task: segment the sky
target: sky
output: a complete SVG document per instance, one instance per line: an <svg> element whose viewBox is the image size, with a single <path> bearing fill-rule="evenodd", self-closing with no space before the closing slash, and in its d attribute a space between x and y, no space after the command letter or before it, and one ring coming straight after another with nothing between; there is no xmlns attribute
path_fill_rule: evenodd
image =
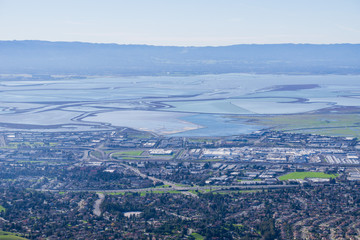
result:
<svg viewBox="0 0 360 240"><path fill-rule="evenodd" d="M238 44L302 43L328 44L333 43L360 43L360 0L0 0L0 40L37 40L60 41L74 41L104 43L186 46L220 46Z"/></svg>

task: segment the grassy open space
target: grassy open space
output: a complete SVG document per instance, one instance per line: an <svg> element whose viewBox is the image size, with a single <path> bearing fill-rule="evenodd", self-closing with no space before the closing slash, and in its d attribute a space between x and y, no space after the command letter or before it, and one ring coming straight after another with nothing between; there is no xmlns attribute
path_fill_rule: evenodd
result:
<svg viewBox="0 0 360 240"><path fill-rule="evenodd" d="M25 240L27 239L14 235L0 235L0 240Z"/></svg>
<svg viewBox="0 0 360 240"><path fill-rule="evenodd" d="M140 194L141 196L145 196L147 194L163 194L165 193L178 194L182 192L175 190L166 191L156 190L155 191L151 191L141 192Z"/></svg>
<svg viewBox="0 0 360 240"><path fill-rule="evenodd" d="M261 181L261 179L257 179L247 180L239 180L238 178L237 182L248 181Z"/></svg>
<svg viewBox="0 0 360 240"><path fill-rule="evenodd" d="M10 232L0 231L0 240L26 240L26 238L21 237L18 235Z"/></svg>
<svg viewBox="0 0 360 240"><path fill-rule="evenodd" d="M329 114L298 114L280 115L258 116L253 116L250 118L241 116L236 118L239 118L251 120L251 124L253 124L271 127L275 130L297 133L304 133L317 134L331 136L360 137L360 114L345 113L331 113Z"/></svg>
<svg viewBox="0 0 360 240"><path fill-rule="evenodd" d="M306 130L298 131L298 133L309 133L321 135L330 136L334 136L353 137L360 137L360 127L343 127L339 128L333 128L317 129L314 131Z"/></svg>
<svg viewBox="0 0 360 240"><path fill-rule="evenodd" d="M175 182L175 186L182 187L189 187L189 185L182 184L176 183Z"/></svg>
<svg viewBox="0 0 360 240"><path fill-rule="evenodd" d="M113 195L121 195L130 194L132 193L118 192L109 192L111 193L106 193L104 194Z"/></svg>
<svg viewBox="0 0 360 240"><path fill-rule="evenodd" d="M6 210L1 204L0 207L0 212L5 212Z"/></svg>
<svg viewBox="0 0 360 240"><path fill-rule="evenodd" d="M136 151L126 151L113 153L113 156L139 156L144 152L140 150Z"/></svg>
<svg viewBox="0 0 360 240"><path fill-rule="evenodd" d="M293 179L297 179L314 178L335 178L339 175L337 174L328 174L321 172L293 172L279 177L279 180L283 181Z"/></svg>
<svg viewBox="0 0 360 240"><path fill-rule="evenodd" d="M128 160L135 160L139 158L131 157L122 157L119 159Z"/></svg>
<svg viewBox="0 0 360 240"><path fill-rule="evenodd" d="M205 238L203 236L197 233L192 233L191 236L192 236L197 240L202 240Z"/></svg>

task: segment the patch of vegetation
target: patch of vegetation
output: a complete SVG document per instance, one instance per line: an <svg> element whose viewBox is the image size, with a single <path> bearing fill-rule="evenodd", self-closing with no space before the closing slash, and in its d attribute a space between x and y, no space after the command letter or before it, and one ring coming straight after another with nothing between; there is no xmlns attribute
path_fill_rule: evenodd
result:
<svg viewBox="0 0 360 240"><path fill-rule="evenodd" d="M205 238L203 236L197 233L193 233L190 235L196 239L194 240L202 240Z"/></svg>
<svg viewBox="0 0 360 240"><path fill-rule="evenodd" d="M26 238L21 237L17 234L9 232L1 231L0 232L0 240L26 240Z"/></svg>
<svg viewBox="0 0 360 240"><path fill-rule="evenodd" d="M233 226L241 228L245 226L242 224L233 224Z"/></svg>
<svg viewBox="0 0 360 240"><path fill-rule="evenodd" d="M246 117L236 117L239 118L246 118L251 121L251 124L257 124L271 127L275 130L297 133L307 133L324 135L331 136L343 136L360 137L360 115L348 113L349 114L341 114L341 112L337 114L295 114L287 115L259 116L254 116L250 119Z"/></svg>
<svg viewBox="0 0 360 240"><path fill-rule="evenodd" d="M163 193L177 194L181 193L181 191L173 190L168 191L154 190L156 191L151 191L141 192L140 194L141 196L145 196L147 194L165 194Z"/></svg>
<svg viewBox="0 0 360 240"><path fill-rule="evenodd" d="M252 193L266 191L268 190L258 189L254 189L252 190L227 190L215 191L212 193L216 194L220 194L224 195L234 193Z"/></svg>
<svg viewBox="0 0 360 240"><path fill-rule="evenodd" d="M172 186L169 185L161 185L159 186L154 187L156 188L168 188Z"/></svg>
<svg viewBox="0 0 360 240"><path fill-rule="evenodd" d="M249 180L237 180L237 182L248 181L261 181L261 179L253 179Z"/></svg>
<svg viewBox="0 0 360 240"><path fill-rule="evenodd" d="M328 174L321 172L293 172L279 177L279 180L283 181L293 179L297 179L314 178L335 178L339 175L337 174Z"/></svg>
<svg viewBox="0 0 360 240"><path fill-rule="evenodd" d="M14 235L0 235L0 240L25 240L27 239Z"/></svg>
<svg viewBox="0 0 360 240"><path fill-rule="evenodd" d="M114 156L124 156L122 155L129 156L140 156L144 151L139 150L137 151L129 151L117 152L112 155Z"/></svg>
<svg viewBox="0 0 360 240"><path fill-rule="evenodd" d="M189 192L197 195L200 191L192 190L187 191Z"/></svg>
<svg viewBox="0 0 360 240"><path fill-rule="evenodd" d="M316 129L310 129L299 131L299 133L309 133L321 135L330 136L343 136L348 137L346 136L354 137L358 137L360 136L359 131L360 133L360 127L343 127L339 128L334 128Z"/></svg>
<svg viewBox="0 0 360 240"><path fill-rule="evenodd" d="M0 149L17 149L17 145L12 145L8 144L10 145L0 147Z"/></svg>
<svg viewBox="0 0 360 240"><path fill-rule="evenodd" d="M0 207L0 212L5 212L6 210L1 204Z"/></svg>
<svg viewBox="0 0 360 240"><path fill-rule="evenodd" d="M106 194L111 195L125 195L125 192L112 192L108 193L104 193Z"/></svg>
<svg viewBox="0 0 360 240"><path fill-rule="evenodd" d="M182 187L189 187L189 185L182 184L176 183L175 182L175 186Z"/></svg>
<svg viewBox="0 0 360 240"><path fill-rule="evenodd" d="M201 190L190 190L188 191L194 194L198 194L197 195L200 193L204 194L205 193L213 192L215 190L208 189L205 189ZM215 191L214 193L216 193Z"/></svg>
<svg viewBox="0 0 360 240"><path fill-rule="evenodd" d="M135 160L138 158L132 157L123 157L120 159L129 160Z"/></svg>

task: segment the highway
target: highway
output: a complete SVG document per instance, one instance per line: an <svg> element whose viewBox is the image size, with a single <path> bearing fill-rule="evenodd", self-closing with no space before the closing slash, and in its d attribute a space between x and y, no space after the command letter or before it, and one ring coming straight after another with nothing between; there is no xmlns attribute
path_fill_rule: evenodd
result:
<svg viewBox="0 0 360 240"><path fill-rule="evenodd" d="M249 185L245 186L233 185L225 185L223 186L195 186L191 187L181 186L161 188L149 188L127 189L115 189L111 190L97 189L59 189L36 189L39 191L45 191L58 192L62 191L71 192L94 192L99 193L97 192L106 193L125 193L130 192L128 193L159 191L163 192L174 191L179 191L183 192L192 190L194 191L199 190L209 190L213 191L230 190L244 190L267 189L272 189L291 188L295 188L300 186L298 185Z"/></svg>

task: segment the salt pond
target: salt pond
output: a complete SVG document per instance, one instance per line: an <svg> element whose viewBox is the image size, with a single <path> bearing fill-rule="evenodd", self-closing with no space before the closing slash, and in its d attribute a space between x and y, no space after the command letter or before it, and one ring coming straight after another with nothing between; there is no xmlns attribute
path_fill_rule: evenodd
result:
<svg viewBox="0 0 360 240"><path fill-rule="evenodd" d="M164 112L154 111L141 111L133 110L131 111L114 111L110 112L100 113L95 116L87 117L85 121L100 122L105 122L110 123L115 126L125 126L145 131L151 131L160 134L170 134L196 129L202 127L190 122L181 119L189 114L179 113Z"/></svg>
<svg viewBox="0 0 360 240"><path fill-rule="evenodd" d="M244 116L262 114L289 114L307 112L337 106L360 106L360 76L340 75L311 75L305 76L285 75L225 74L219 75L117 77L91 77L84 79L24 80L20 81L4 80L0 81L0 131L14 130L22 124L21 130L25 129L23 125L39 126L48 130L58 131L59 127L67 125L69 129L81 131L85 130L108 129L118 126L150 131L160 134L183 136L220 136L252 132L261 128L241 119L231 117L238 115Z"/></svg>

